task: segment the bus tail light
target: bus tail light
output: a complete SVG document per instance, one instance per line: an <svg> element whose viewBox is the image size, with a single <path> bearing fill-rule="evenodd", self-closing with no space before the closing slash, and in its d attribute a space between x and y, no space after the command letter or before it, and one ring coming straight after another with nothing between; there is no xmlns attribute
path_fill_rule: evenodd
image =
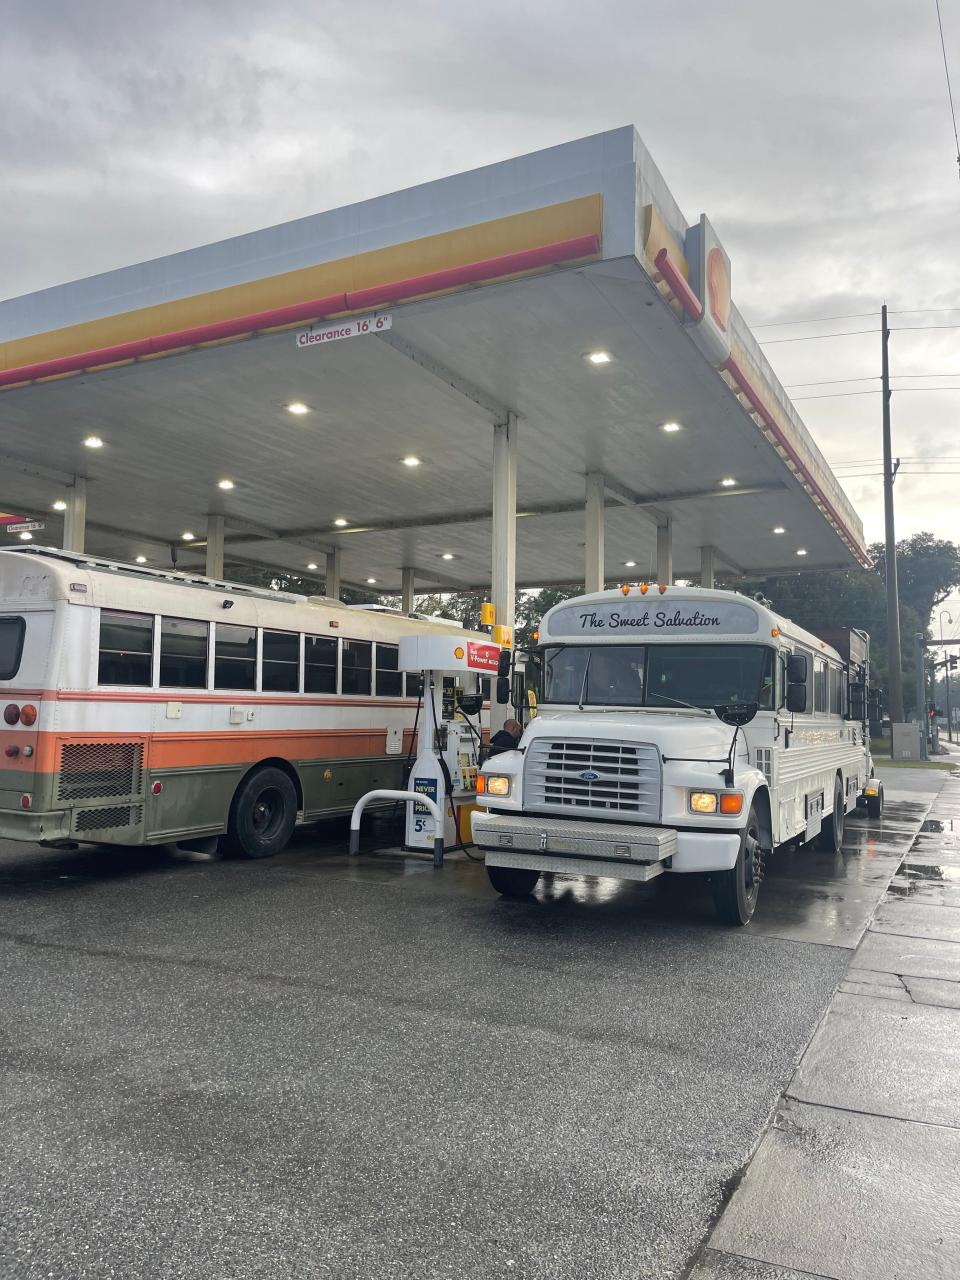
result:
<svg viewBox="0 0 960 1280"><path fill-rule="evenodd" d="M37 719L37 708L31 704L26 704L19 710L19 720L22 725L26 726L30 726L34 725Z"/></svg>
<svg viewBox="0 0 960 1280"><path fill-rule="evenodd" d="M27 810L31 808L32 801L30 796L24 793L20 798L20 804L22 809Z"/></svg>
<svg viewBox="0 0 960 1280"><path fill-rule="evenodd" d="M13 725L18 723L20 716L20 707L16 704L11 703L6 705L3 715L6 725Z"/></svg>

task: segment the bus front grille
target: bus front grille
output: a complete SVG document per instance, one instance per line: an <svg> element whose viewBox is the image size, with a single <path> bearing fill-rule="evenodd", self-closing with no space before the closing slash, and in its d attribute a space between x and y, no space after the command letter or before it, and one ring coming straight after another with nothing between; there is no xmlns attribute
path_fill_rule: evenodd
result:
<svg viewBox="0 0 960 1280"><path fill-rule="evenodd" d="M611 740L537 738L527 748L524 770L524 809L570 813L575 809L585 816L622 817L644 822L658 822L661 811L661 764L657 748L650 744Z"/></svg>
<svg viewBox="0 0 960 1280"><path fill-rule="evenodd" d="M58 800L86 800L116 797L138 796L142 791L143 742L75 742L61 745L59 767Z"/></svg>

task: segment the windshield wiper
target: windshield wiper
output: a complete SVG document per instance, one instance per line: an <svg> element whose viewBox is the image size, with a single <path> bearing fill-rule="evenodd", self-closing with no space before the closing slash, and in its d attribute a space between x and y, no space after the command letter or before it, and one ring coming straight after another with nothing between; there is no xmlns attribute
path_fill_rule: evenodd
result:
<svg viewBox="0 0 960 1280"><path fill-rule="evenodd" d="M581 687L578 708L581 712L584 708L584 704L588 677L593 650L592 648L588 650L588 657L585 666Z"/></svg>
<svg viewBox="0 0 960 1280"><path fill-rule="evenodd" d="M679 706L702 712L708 716L712 716L712 711L707 709L661 693L656 692L649 696L667 701ZM652 704L648 702L646 706L650 707Z"/></svg>

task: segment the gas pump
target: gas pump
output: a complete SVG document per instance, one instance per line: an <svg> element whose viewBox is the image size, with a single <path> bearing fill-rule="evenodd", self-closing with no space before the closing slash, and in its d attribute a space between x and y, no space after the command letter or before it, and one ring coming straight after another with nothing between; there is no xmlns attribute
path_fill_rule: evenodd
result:
<svg viewBox="0 0 960 1280"><path fill-rule="evenodd" d="M497 676L500 646L453 635L428 634L400 638L398 660L399 670L423 673L422 725L418 740L418 754L410 775L408 790L428 797L438 804L444 816L443 847L454 847L470 833L469 813L474 804L480 745L479 711L482 700L479 693L479 675ZM426 804L407 803L404 848L433 850L435 822Z"/></svg>

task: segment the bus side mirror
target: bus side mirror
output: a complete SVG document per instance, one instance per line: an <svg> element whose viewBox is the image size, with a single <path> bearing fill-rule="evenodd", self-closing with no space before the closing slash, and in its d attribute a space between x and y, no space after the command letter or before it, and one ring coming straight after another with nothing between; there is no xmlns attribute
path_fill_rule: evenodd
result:
<svg viewBox="0 0 960 1280"><path fill-rule="evenodd" d="M873 723L878 724L882 722L883 716L883 694L881 689L877 688L873 688L868 691L868 719Z"/></svg>
<svg viewBox="0 0 960 1280"><path fill-rule="evenodd" d="M807 705L807 692L806 683L792 682L787 685L786 710L792 713L805 713Z"/></svg>
<svg viewBox="0 0 960 1280"><path fill-rule="evenodd" d="M787 659L787 678L788 684L806 684L808 676L808 669L807 658L805 654L790 654Z"/></svg>
<svg viewBox="0 0 960 1280"><path fill-rule="evenodd" d="M510 675L512 656L512 650L505 648L501 648L498 659L498 677L502 678Z"/></svg>
<svg viewBox="0 0 960 1280"><path fill-rule="evenodd" d="M511 682L508 676L499 676L496 682L496 701L498 705L508 705L511 700Z"/></svg>

